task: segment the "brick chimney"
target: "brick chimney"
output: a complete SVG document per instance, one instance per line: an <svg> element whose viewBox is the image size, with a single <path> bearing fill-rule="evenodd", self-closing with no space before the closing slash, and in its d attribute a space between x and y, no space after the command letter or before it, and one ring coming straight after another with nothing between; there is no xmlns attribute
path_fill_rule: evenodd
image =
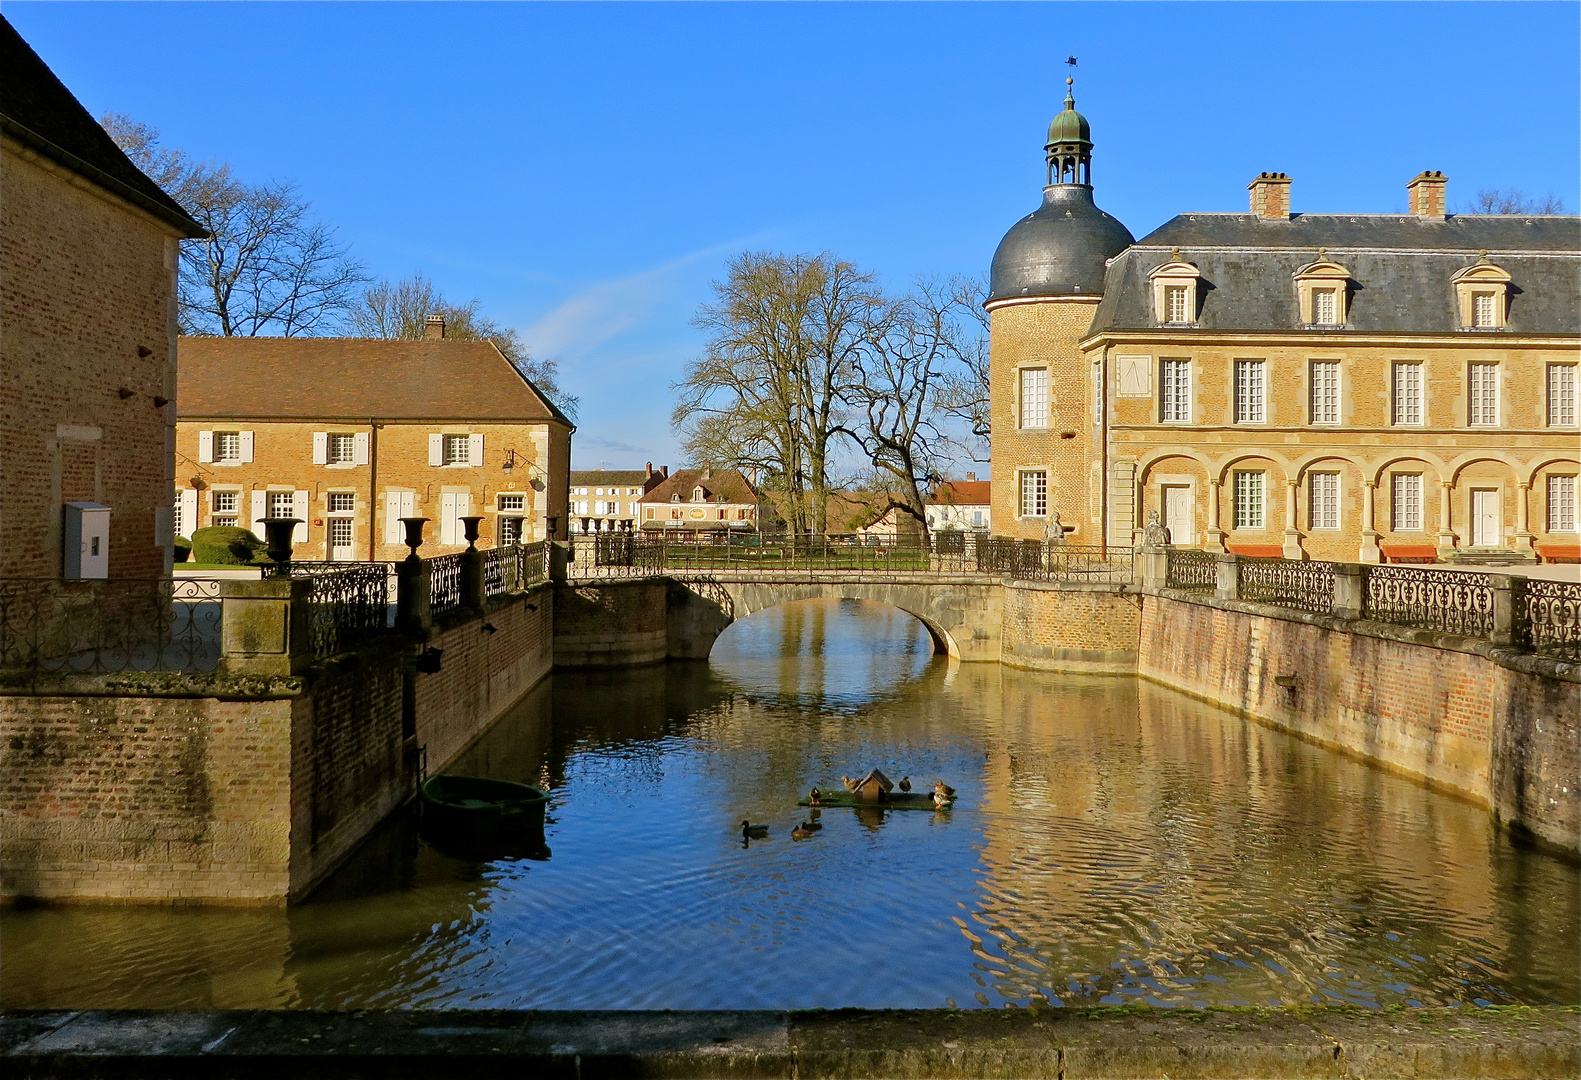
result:
<svg viewBox="0 0 1581 1080"><path fill-rule="evenodd" d="M1413 215L1427 220L1442 221L1446 218L1447 179L1442 172L1424 171L1411 180L1407 185L1410 210Z"/></svg>
<svg viewBox="0 0 1581 1080"><path fill-rule="evenodd" d="M446 318L441 314L431 314L427 316L425 328L425 339L431 341L444 340L446 335Z"/></svg>
<svg viewBox="0 0 1581 1080"><path fill-rule="evenodd" d="M1290 220L1290 179L1287 174L1262 172L1249 185L1251 214L1261 220Z"/></svg>
<svg viewBox="0 0 1581 1080"><path fill-rule="evenodd" d="M668 465L661 465L661 474L664 479L668 479L669 475L669 469Z"/></svg>
<svg viewBox="0 0 1581 1080"><path fill-rule="evenodd" d="M645 463L645 472L646 478L651 478L654 472L653 463L650 461Z"/></svg>
<svg viewBox="0 0 1581 1080"><path fill-rule="evenodd" d="M966 482L976 482L977 477L975 472L966 472Z"/></svg>

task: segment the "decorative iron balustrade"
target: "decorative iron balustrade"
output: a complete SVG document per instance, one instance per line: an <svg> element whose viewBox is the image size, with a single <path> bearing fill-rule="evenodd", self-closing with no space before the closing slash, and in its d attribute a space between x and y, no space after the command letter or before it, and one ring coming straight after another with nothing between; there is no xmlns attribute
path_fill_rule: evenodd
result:
<svg viewBox="0 0 1581 1080"><path fill-rule="evenodd" d="M1581 583L1526 579L1524 590L1523 611L1518 612L1532 649L1536 653L1572 661L1581 661Z"/></svg>
<svg viewBox="0 0 1581 1080"><path fill-rule="evenodd" d="M1217 584L1217 553L1202 550L1173 548L1167 550L1165 584L1167 588L1193 591L1215 591Z"/></svg>
<svg viewBox="0 0 1581 1080"><path fill-rule="evenodd" d="M543 541L526 544L517 544L483 550L485 595L490 596L521 591L548 579L547 544Z"/></svg>
<svg viewBox="0 0 1581 1080"><path fill-rule="evenodd" d="M1492 576L1486 574L1395 565L1379 565L1366 568L1364 616L1373 619L1472 637L1490 637L1494 628Z"/></svg>
<svg viewBox="0 0 1581 1080"><path fill-rule="evenodd" d="M1238 593L1240 599L1271 604L1314 613L1329 614L1333 609L1335 586L1334 566L1331 562L1242 558L1237 565L1239 578Z"/></svg>
<svg viewBox="0 0 1581 1080"><path fill-rule="evenodd" d="M221 606L218 581L194 579L100 579L96 580L0 579L0 669L25 672L106 673L137 671L211 671L217 667L221 653Z"/></svg>
<svg viewBox="0 0 1581 1080"><path fill-rule="evenodd" d="M308 579L312 584L306 599L310 648L314 657L327 657L350 650L360 643L385 632L391 619L390 585L394 565L382 562L293 562L289 565L292 577Z"/></svg>
<svg viewBox="0 0 1581 1080"><path fill-rule="evenodd" d="M699 538L641 535L612 534L572 537L571 575L580 579L684 575L688 571L838 572L843 571L926 572L937 570L925 538L893 538L852 535L793 535L727 534Z"/></svg>
<svg viewBox="0 0 1581 1080"><path fill-rule="evenodd" d="M430 590L429 599L430 611L436 613L460 607L462 600L462 565L460 552L439 556L426 560L430 577Z"/></svg>
<svg viewBox="0 0 1581 1080"><path fill-rule="evenodd" d="M1063 581L1083 581L1099 583L1130 583L1133 576L1133 554L1132 549L1091 545L1045 544L1039 541L1021 541L1022 545L1037 545L1038 550L1020 547L1023 557L1015 563L1009 573L1012 578L1020 580Z"/></svg>

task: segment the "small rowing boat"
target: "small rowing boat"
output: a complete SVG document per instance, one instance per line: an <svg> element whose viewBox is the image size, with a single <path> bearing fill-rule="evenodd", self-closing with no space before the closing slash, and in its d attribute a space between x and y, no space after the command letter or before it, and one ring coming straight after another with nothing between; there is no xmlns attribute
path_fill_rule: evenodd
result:
<svg viewBox="0 0 1581 1080"><path fill-rule="evenodd" d="M441 774L431 777L421 785L420 794L426 818L436 825L476 833L491 833L514 827L542 828L545 807L548 801L547 792L525 784L488 778Z"/></svg>

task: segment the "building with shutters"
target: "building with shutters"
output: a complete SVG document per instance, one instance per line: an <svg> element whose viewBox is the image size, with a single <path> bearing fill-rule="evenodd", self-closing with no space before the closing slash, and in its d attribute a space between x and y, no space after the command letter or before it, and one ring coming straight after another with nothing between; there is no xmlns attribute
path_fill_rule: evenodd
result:
<svg viewBox="0 0 1581 1080"><path fill-rule="evenodd" d="M265 517L296 517L296 559L389 560L405 557L401 517L427 517L425 556L465 548L461 517L481 515L479 547L566 537L571 422L490 342L444 340L442 321L431 319L429 340L181 337L177 435L177 525L183 535L209 525L236 524L260 534Z"/></svg>
<svg viewBox="0 0 1581 1080"><path fill-rule="evenodd" d="M930 530L988 531L992 528L991 507L991 482L977 480L975 474L969 473L964 481L942 481L925 502L926 521Z"/></svg>
<svg viewBox="0 0 1581 1080"><path fill-rule="evenodd" d="M655 467L649 461L643 470L579 470L570 472L569 522L571 534L580 534L620 531L631 532L637 528L642 497L668 477L668 466Z"/></svg>
<svg viewBox="0 0 1581 1080"><path fill-rule="evenodd" d="M1252 181L1249 213L1182 213L1139 241L1093 202L1091 129L1070 95L1048 132L1044 205L1008 231L993 258L990 291L994 531L1028 538L1050 535L1055 519L1070 542L1129 546L1151 510L1158 512L1174 543L1256 555L1363 561L1573 561L1581 555L1575 505L1578 468L1577 362L1581 357L1581 217L1448 214L1445 176L1426 171L1408 182L1409 214L1293 214L1288 175L1265 172Z"/></svg>
<svg viewBox="0 0 1581 1080"><path fill-rule="evenodd" d="M641 501L641 529L646 534L660 533L681 537L757 531L760 514L758 494L745 476L736 469L717 469L705 464L701 469L678 469L649 491Z"/></svg>
<svg viewBox="0 0 1581 1080"><path fill-rule="evenodd" d="M0 19L0 277L0 564L0 577L59 578L71 563L77 576L148 578L168 574L171 538L173 407L176 390L175 278L179 240L206 235L173 200L136 168L6 20ZM93 536L82 530L82 504L95 505Z"/></svg>

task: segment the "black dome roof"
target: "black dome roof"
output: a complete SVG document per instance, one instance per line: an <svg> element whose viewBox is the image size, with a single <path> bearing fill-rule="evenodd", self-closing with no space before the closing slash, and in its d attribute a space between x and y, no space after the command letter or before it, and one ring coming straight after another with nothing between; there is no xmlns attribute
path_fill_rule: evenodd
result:
<svg viewBox="0 0 1581 1080"><path fill-rule="evenodd" d="M989 300L1103 293L1106 261L1135 243L1133 236L1119 220L1100 209L1093 203L1091 186L1082 184L1056 184L1045 188L1042 207L1015 224L1000 242L992 262Z"/></svg>

